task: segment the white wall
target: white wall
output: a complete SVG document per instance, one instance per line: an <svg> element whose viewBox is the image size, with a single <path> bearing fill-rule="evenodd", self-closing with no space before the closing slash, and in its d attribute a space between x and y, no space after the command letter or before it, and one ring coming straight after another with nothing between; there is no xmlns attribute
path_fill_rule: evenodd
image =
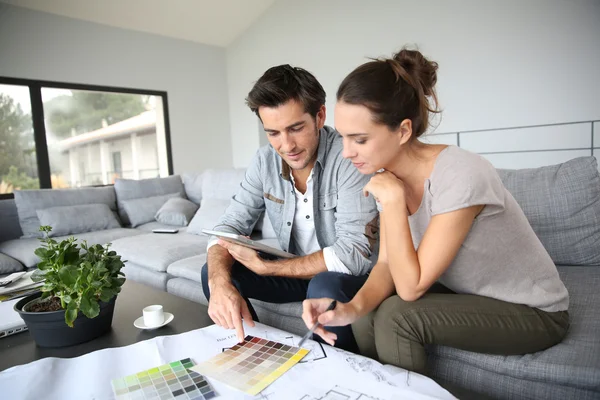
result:
<svg viewBox="0 0 600 400"><path fill-rule="evenodd" d="M7 5L0 3L0 76L167 91L168 97L173 164L175 174L187 171L199 171L211 167L232 167L232 155L228 112L225 49L148 34L125 30Z"/></svg>
<svg viewBox="0 0 600 400"><path fill-rule="evenodd" d="M438 93L445 114L436 132L447 132L592 120L600 120L600 3L595 0L369 0L303 0L279 0L239 39L227 49L227 63L229 90L229 105L234 167L246 166L259 145L259 131L256 118L244 105L244 99L253 84L268 67L284 63L294 64L310 70L323 85L328 95L328 124L333 125L333 108L337 87L346 74L370 57L389 55L406 44L417 44L426 55L439 63Z"/></svg>

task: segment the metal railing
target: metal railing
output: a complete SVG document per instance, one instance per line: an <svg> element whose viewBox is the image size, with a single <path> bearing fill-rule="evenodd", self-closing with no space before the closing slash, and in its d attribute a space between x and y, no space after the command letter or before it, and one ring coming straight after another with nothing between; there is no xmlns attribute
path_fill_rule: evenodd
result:
<svg viewBox="0 0 600 400"><path fill-rule="evenodd" d="M423 138L450 135L456 135L457 146L461 147L461 134L486 132L495 131L505 131L521 129L525 129L545 127L562 126L569 125L586 124L590 124L590 146L582 147L556 148L540 149L518 150L491 151L483 152L478 152L478 154L485 155L504 154L521 153L544 152L573 151L590 150L590 155L594 155L594 149L599 150L600 152L600 143L594 143L594 137L595 133L594 128L595 123L600 123L600 120L589 120L585 121L579 121L559 123L532 125L506 127L500 128L493 128L474 130L468 130L452 132L429 133L423 136Z"/></svg>

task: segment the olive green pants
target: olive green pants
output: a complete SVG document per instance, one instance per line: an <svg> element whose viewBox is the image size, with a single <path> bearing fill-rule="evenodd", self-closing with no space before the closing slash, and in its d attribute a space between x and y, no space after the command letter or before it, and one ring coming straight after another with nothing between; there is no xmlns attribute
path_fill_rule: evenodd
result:
<svg viewBox="0 0 600 400"><path fill-rule="evenodd" d="M510 303L481 296L449 293L446 288L446 293L433 293L429 292L414 302L405 302L397 294L387 299L374 311L359 320L352 326L355 338L362 355L415 372L426 374L426 357L424 345L429 344L443 345L474 352L505 355L518 355L540 351L559 343L565 336L569 326L568 311L546 312L528 306Z"/></svg>

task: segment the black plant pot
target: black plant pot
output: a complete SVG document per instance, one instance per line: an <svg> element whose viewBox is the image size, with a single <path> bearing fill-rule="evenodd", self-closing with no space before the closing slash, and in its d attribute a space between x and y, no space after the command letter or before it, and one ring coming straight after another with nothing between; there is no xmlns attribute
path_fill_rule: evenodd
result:
<svg viewBox="0 0 600 400"><path fill-rule="evenodd" d="M50 312L30 312L22 310L25 305L41 296L41 292L23 298L15 304L14 308L20 315L25 322L30 332L38 346L43 347L53 347L51 348L71 346L92 340L108 332L111 328L114 309L116 300L116 296L111 299L108 303L100 302L100 313L96 318L90 319L80 312L72 328L67 325L65 321L65 310L54 311Z"/></svg>

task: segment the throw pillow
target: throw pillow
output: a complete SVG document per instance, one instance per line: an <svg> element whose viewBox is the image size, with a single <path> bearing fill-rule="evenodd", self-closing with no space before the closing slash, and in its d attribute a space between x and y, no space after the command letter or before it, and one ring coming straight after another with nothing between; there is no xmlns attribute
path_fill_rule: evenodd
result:
<svg viewBox="0 0 600 400"><path fill-rule="evenodd" d="M0 236L0 243L10 240L20 238L23 234L19 220L16 204L14 199L5 199L0 201L0 219L1 223Z"/></svg>
<svg viewBox="0 0 600 400"><path fill-rule="evenodd" d="M217 224L220 218L225 212L230 203L231 200L226 200L211 198L203 198L201 201L201 205L190 223L186 232L199 235L205 235L202 231L202 229L213 229Z"/></svg>
<svg viewBox="0 0 600 400"><path fill-rule="evenodd" d="M4 274L8 274L21 271L25 269L21 263L15 259L7 255L0 253L0 275Z"/></svg>
<svg viewBox="0 0 600 400"><path fill-rule="evenodd" d="M166 195L172 193L180 193L182 198L185 198L185 191L180 175L175 175L163 178L156 178L140 180L120 179L116 180L114 185L120 218L124 225L131 225L129 217L124 207L124 202L129 200L138 199L144 199L156 196ZM152 218L158 209L158 207L152 214Z"/></svg>
<svg viewBox="0 0 600 400"><path fill-rule="evenodd" d="M182 226L187 226L190 222L198 209L198 206L189 200L181 198L170 198L157 212L155 216L156 221L169 225Z"/></svg>
<svg viewBox="0 0 600 400"><path fill-rule="evenodd" d="M71 206L50 207L45 209L37 210L37 214L40 224L51 226L52 230L48 236L54 237L101 230L120 228L121 226L114 213L106 204L100 203L95 204L90 204Z"/></svg>
<svg viewBox="0 0 600 400"><path fill-rule="evenodd" d="M122 202L123 208L130 222L132 229L142 224L153 221L155 220L155 216L158 211L169 199L182 196L180 192L163 195L155 196L144 198L139 198L128 200Z"/></svg>

